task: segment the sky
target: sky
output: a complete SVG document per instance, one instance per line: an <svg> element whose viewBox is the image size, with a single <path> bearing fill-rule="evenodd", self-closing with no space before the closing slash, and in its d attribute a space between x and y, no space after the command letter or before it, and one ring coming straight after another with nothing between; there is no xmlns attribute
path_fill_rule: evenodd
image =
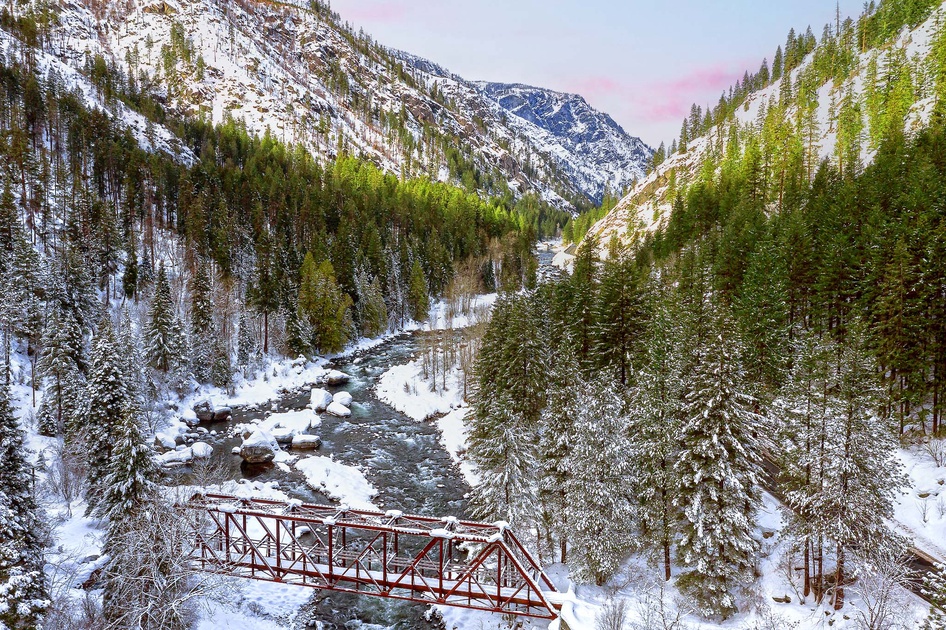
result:
<svg viewBox="0 0 946 630"><path fill-rule="evenodd" d="M332 8L357 29L362 28L379 42L432 60L466 79L521 83L583 95L591 105L609 114L629 132L653 146L676 137L692 103L715 105L722 93L748 70L757 71L764 57L771 61L777 46L783 44L790 27L803 32L809 25L820 39L824 24L835 20L836 0L532 0L331 0ZM842 16L858 16L863 0L837 0Z"/></svg>

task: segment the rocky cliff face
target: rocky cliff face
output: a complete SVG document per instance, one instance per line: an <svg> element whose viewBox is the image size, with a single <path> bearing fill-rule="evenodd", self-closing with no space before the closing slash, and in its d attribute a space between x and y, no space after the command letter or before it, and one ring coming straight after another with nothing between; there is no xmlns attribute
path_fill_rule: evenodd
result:
<svg viewBox="0 0 946 630"><path fill-rule="evenodd" d="M600 201L605 191L619 192L627 188L636 180L643 178L653 150L636 137L631 136L607 114L593 109L581 95L565 94L520 84L476 83L481 92L510 114L509 123L534 139L534 143L557 164L559 168L591 198Z"/></svg>

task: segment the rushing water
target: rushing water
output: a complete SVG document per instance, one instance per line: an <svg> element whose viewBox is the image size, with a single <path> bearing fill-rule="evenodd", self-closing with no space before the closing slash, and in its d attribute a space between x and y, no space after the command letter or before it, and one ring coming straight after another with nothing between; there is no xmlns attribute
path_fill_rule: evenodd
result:
<svg viewBox="0 0 946 630"><path fill-rule="evenodd" d="M466 497L470 490L456 465L441 444L439 431L435 424L415 421L378 400L373 391L379 378L389 367L409 362L419 350L425 333L416 332L397 336L374 348L336 361L334 366L352 378L346 385L326 388L333 393L344 390L350 392L353 398L351 418L339 418L322 413L322 426L309 432L319 434L324 442L316 454L333 457L344 464L360 467L370 482L379 492L372 502L382 509L397 509L407 513L436 516L468 517ZM280 489L292 497L311 503L332 504L331 500L308 485L302 475L294 470L287 472L274 465L248 466L230 450L240 445L241 437L232 435L232 426L264 417L268 411L281 412L304 409L310 400L307 390L290 393L264 409L234 409L232 419L224 423L205 424L206 428L218 432L215 439L207 438L214 447L214 457L228 479L248 478L263 481L278 481ZM435 628L423 619L427 606L335 593L319 593L304 612L305 620L320 620L326 628L357 628L359 622L378 628ZM190 468L178 471L182 481L189 478Z"/></svg>
<svg viewBox="0 0 946 630"><path fill-rule="evenodd" d="M372 502L382 509L395 509L421 515L467 517L467 496L470 490L456 465L441 444L439 431L434 424L415 421L378 400L373 391L379 378L390 367L409 362L419 351L425 332L400 335L373 348L338 360L333 367L349 375L352 379L344 386L327 388L331 393L346 390L353 395L352 417L342 419L323 413L321 428L310 432L319 434L324 442L317 454L332 455L341 463L360 467L379 493ZM388 628L397 630L437 628L424 618L428 606L325 591L316 595L300 616L304 623L321 622L326 630L337 628ZM280 489L295 498L312 503L330 504L331 500L309 486L297 471L286 472L275 466L246 466L230 449L241 444L241 437L232 435L232 426L264 417L268 411L280 412L304 409L310 400L307 390L290 394L275 402L275 408L251 410L236 408L230 421L206 427L219 435L213 443L215 460L220 461L228 479L250 478L265 481L279 480ZM540 245L539 259L541 271L548 272L553 254ZM185 468L180 472L185 480L189 471Z"/></svg>

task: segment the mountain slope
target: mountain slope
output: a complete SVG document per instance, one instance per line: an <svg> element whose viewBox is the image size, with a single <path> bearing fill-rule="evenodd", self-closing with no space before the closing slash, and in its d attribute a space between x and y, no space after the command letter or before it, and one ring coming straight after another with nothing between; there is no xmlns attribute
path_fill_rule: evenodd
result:
<svg viewBox="0 0 946 630"><path fill-rule="evenodd" d="M59 21L49 41L57 56L77 67L96 54L133 72L143 87L158 87L173 110L206 116L216 124L229 118L244 122L249 132L303 145L319 158L332 159L343 152L365 157L386 170L404 176L425 174L437 180L452 181L489 194L535 194L553 205L569 209L582 198L598 199L603 185L622 185L642 168L650 153L637 139L611 132L614 153L640 162L624 164L612 177L593 176L601 164L586 164L590 150L551 130L522 124L474 86L428 62L386 49L361 32L356 34L322 3L256 2L252 0L136 0L104 3L70 0L58 7ZM590 109L582 115L589 121L611 120Z"/></svg>
<svg viewBox="0 0 946 630"><path fill-rule="evenodd" d="M638 138L631 136L607 114L593 109L581 95L565 94L526 85L476 82L484 94L512 115L509 119L510 124L524 133L536 137L543 149L573 181L579 182L583 190L591 190L596 201L600 202L606 191L620 192L636 180L643 178L653 151Z"/></svg>
<svg viewBox="0 0 946 630"><path fill-rule="evenodd" d="M926 126L937 102L946 89L943 61L946 57L946 7L929 1L930 10L918 24L907 23L882 41L863 51L861 40L881 15L873 11L842 23L838 35L830 25L817 45L811 32L794 40L794 31L786 45L786 61L791 48L798 59L797 65L776 76L774 64L771 76L767 66L748 79L749 85L737 85L712 113L696 109L683 127L698 131L680 139L680 146L587 233L598 237L602 255L606 253L608 241L615 235L627 243L667 225L674 200L698 180L718 176L723 162L734 154L744 157L749 150L758 151L766 203L771 210L780 206L786 172L791 169L793 160L800 162L805 181L811 181L824 160L846 173L854 173L871 161L892 124L908 135Z"/></svg>

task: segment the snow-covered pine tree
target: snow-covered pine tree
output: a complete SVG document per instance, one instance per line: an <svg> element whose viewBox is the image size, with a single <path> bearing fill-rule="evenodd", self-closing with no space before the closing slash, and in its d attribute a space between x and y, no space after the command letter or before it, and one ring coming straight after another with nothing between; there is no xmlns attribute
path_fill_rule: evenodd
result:
<svg viewBox="0 0 946 630"><path fill-rule="evenodd" d="M366 337L375 337L386 331L388 324L388 315L380 283L377 278L370 278L366 271L362 270L356 276L356 283L359 299L357 306L358 323L361 334Z"/></svg>
<svg viewBox="0 0 946 630"><path fill-rule="evenodd" d="M579 398L587 387L582 379L573 348L573 342L566 340L559 344L557 352L553 353L548 381L548 396L546 406L542 413L542 424L539 445L539 458L542 469L542 476L539 483L539 503L541 507L542 519L551 546L557 539L559 551L559 561L564 563L566 559L569 531L566 509L567 503L566 484L569 477L567 460L574 444L575 419L579 412Z"/></svg>
<svg viewBox="0 0 946 630"><path fill-rule="evenodd" d="M33 494L32 470L26 458L22 432L14 415L10 400L9 385L6 378L0 378L0 490L0 626L16 630L38 627L39 617L47 605L46 584L43 569L43 521Z"/></svg>
<svg viewBox="0 0 946 630"><path fill-rule="evenodd" d="M635 506L636 519L640 527L641 541L646 550L655 552L663 563L665 580L671 578L671 550L679 515L674 503L676 482L673 466L677 449L681 414L682 385L679 360L676 352L679 334L675 316L669 303L668 292L661 291L659 285L654 285L653 304L645 342L643 367L636 375L629 417L631 451L634 462Z"/></svg>
<svg viewBox="0 0 946 630"><path fill-rule="evenodd" d="M150 526L167 507L160 504L154 481L157 475L157 466L137 424L136 411L127 407L116 421L116 439L106 475L102 482L103 494L95 509L96 515L107 518L109 523L103 550L110 560L103 577L103 613L110 627L127 627L130 621L140 625L142 612L146 620L143 627L152 627L149 620L158 613L146 613L154 607L155 593L167 588L167 567L173 564L174 558L161 558L158 566L152 566L151 560L156 555L145 551L140 546L145 544L157 549L163 548L161 540L142 540L139 533L147 530L151 536L162 536L160 529Z"/></svg>
<svg viewBox="0 0 946 630"><path fill-rule="evenodd" d="M101 495L94 508L94 512L97 516L108 518L114 527L121 527L121 523L127 519L133 519L139 516L153 498L158 470L151 449L146 442L138 424L137 411L134 407L124 407L113 421L114 440L106 471L99 485ZM90 494L94 491L90 488Z"/></svg>
<svg viewBox="0 0 946 630"><path fill-rule="evenodd" d="M568 326L575 343L575 350L580 366L589 374L594 366L595 320L594 309L597 291L597 253L598 242L596 237L590 236L585 238L578 250L578 254L574 262L574 269L569 281L571 288L570 294L571 300L568 311Z"/></svg>
<svg viewBox="0 0 946 630"><path fill-rule="evenodd" d="M925 620L921 630L946 630L946 565L939 565L936 570L927 574L924 579L923 588L923 593L928 599L930 603L929 617Z"/></svg>
<svg viewBox="0 0 946 630"><path fill-rule="evenodd" d="M826 463L825 452L819 447L827 441L828 420L834 410L826 393L831 372L830 350L812 334L807 334L798 343L793 368L774 405L778 422L778 436L781 472L779 480L780 488L790 509L786 511L793 530L802 543L804 575L803 595L807 597L814 590L819 603L823 592L821 580L823 574L824 543L827 527L826 515L821 511L821 490L824 484Z"/></svg>
<svg viewBox="0 0 946 630"><path fill-rule="evenodd" d="M488 519L502 519L522 527L535 521L535 501L538 479L535 446L537 442L541 410L544 406L545 376L545 351L538 339L535 315L529 297L522 295L510 295L499 300L494 308L493 318L485 334L475 368L477 387L470 426L470 457L482 474L483 482L475 489L473 499L476 515Z"/></svg>
<svg viewBox="0 0 946 630"><path fill-rule="evenodd" d="M189 345L191 373L199 383L211 383L216 354L218 331L214 318L212 295L213 290L207 262L199 257L190 284L190 341Z"/></svg>
<svg viewBox="0 0 946 630"><path fill-rule="evenodd" d="M629 495L632 487L629 445L626 438L627 428L623 402L617 391L618 383L606 378L594 384L590 399L580 406L575 422L574 443L567 458L566 509L571 545L569 564L576 578L602 585L611 578L632 548L633 540L630 530L633 522L633 510Z"/></svg>
<svg viewBox="0 0 946 630"><path fill-rule="evenodd" d="M139 404L142 400L146 393L147 385L143 368L145 364L141 345L141 339L128 311L123 305L120 312L118 327L116 331L116 346L121 362L121 366L130 397Z"/></svg>
<svg viewBox="0 0 946 630"><path fill-rule="evenodd" d="M149 324L146 330L146 355L149 365L156 369L166 373L173 371L183 362L183 342L180 325L174 311L167 274L162 263L159 268L156 285L152 301Z"/></svg>
<svg viewBox="0 0 946 630"><path fill-rule="evenodd" d="M698 351L695 369L685 386L683 416L679 439L679 454L673 469L678 482L676 504L683 512L677 557L690 569L678 579L679 588L691 598L703 616L728 618L738 610L733 590L750 579L754 554L759 546L752 535L754 516L760 500L758 485L760 471L762 420L754 411L755 401L738 390L742 375L729 322L724 313L717 311L712 319L713 325L704 345Z"/></svg>
<svg viewBox="0 0 946 630"><path fill-rule="evenodd" d="M218 337L213 349L213 360L210 375L212 384L217 387L225 389L231 387L233 374L229 351L222 338Z"/></svg>
<svg viewBox="0 0 946 630"><path fill-rule="evenodd" d="M90 395L90 410L88 421L84 424L82 434L88 461L88 482L87 502L89 512L101 513L97 506L105 493L111 491L108 487L114 449L119 427L133 402L122 366L113 329L107 314L99 325L93 347L88 387Z"/></svg>
<svg viewBox="0 0 946 630"><path fill-rule="evenodd" d="M48 320L44 332L41 352L37 367L38 373L42 376L45 385L44 393L39 412L39 432L44 435L52 436L63 434L71 412L79 402L72 398L81 389L82 378L75 358L81 354L81 334L74 319L67 313L54 308Z"/></svg>
<svg viewBox="0 0 946 630"><path fill-rule="evenodd" d="M471 460L480 472L482 480L473 490L471 500L477 517L488 520L500 520L513 524L522 529L531 525L535 519L537 492L536 474L538 463L534 448L534 443L522 422L523 418L516 411L516 401L507 394L502 393L491 396L488 403L478 405L478 409L470 428L470 452Z"/></svg>
<svg viewBox="0 0 946 630"><path fill-rule="evenodd" d="M825 485L822 493L820 510L829 527L828 535L837 545L834 606L837 610L843 607L846 551L855 545L862 549L880 549L894 540L884 522L893 516L893 501L898 489L905 484L896 455L898 444L892 418L884 411L890 408L884 401L885 391L878 379L878 371L867 347L867 341L858 322L849 324L845 341L835 352L838 359L835 390L837 399L827 442Z"/></svg>

